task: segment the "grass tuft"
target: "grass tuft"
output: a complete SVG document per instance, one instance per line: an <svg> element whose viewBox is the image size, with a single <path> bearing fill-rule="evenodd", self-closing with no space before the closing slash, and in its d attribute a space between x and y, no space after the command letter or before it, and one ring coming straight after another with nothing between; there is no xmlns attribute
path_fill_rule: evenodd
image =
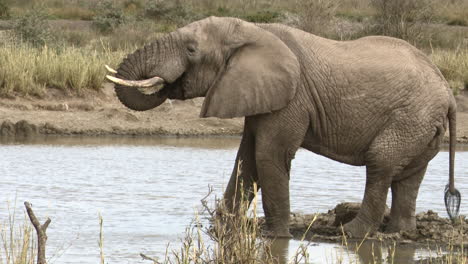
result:
<svg viewBox="0 0 468 264"><path fill-rule="evenodd" d="M10 205L8 202L8 211L9 215L8 220L0 224L0 263L11 264L34 264L36 256L36 243L33 234L34 231L26 215L24 218L24 222L18 225L16 223L16 212L10 210Z"/></svg>

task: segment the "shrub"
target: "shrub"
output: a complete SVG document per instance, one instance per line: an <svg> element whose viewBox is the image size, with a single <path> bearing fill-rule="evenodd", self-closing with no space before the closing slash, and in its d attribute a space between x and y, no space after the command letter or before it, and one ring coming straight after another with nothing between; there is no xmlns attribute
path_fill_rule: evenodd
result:
<svg viewBox="0 0 468 264"><path fill-rule="evenodd" d="M93 25L96 29L102 33L110 33L123 24L128 20L120 7L117 6L116 2L109 0L99 2L97 9L97 15L93 17Z"/></svg>
<svg viewBox="0 0 468 264"><path fill-rule="evenodd" d="M158 0L154 1L148 0L144 10L145 16L150 18L164 21L173 23L179 26L186 24L194 20L201 18L201 16L194 13L188 6L184 4L179 1L170 1Z"/></svg>
<svg viewBox="0 0 468 264"><path fill-rule="evenodd" d="M143 1L141 0L125 0L123 3L123 5L124 9L131 12L135 12L136 10L141 9L144 5Z"/></svg>
<svg viewBox="0 0 468 264"><path fill-rule="evenodd" d="M259 23L271 23L275 22L281 17L281 13L274 11L270 11L266 10L268 11L260 11L253 13L252 13L239 17L250 22Z"/></svg>
<svg viewBox="0 0 468 264"><path fill-rule="evenodd" d="M166 16L170 13L173 12L173 8L168 1L164 1L159 0L155 1L148 1L146 5L145 4L144 12L147 17L152 18L162 18Z"/></svg>
<svg viewBox="0 0 468 264"><path fill-rule="evenodd" d="M334 27L335 21L335 15L339 4L338 1L330 0L299 0L297 3L297 12L299 16L299 27L305 31L315 34L325 36Z"/></svg>
<svg viewBox="0 0 468 264"><path fill-rule="evenodd" d="M8 5L5 0L0 0L0 18L9 18L10 16L10 10Z"/></svg>
<svg viewBox="0 0 468 264"><path fill-rule="evenodd" d="M400 38L415 43L423 38L421 27L423 24L431 21L434 13L432 0L371 0L371 4L376 10L375 22L377 23L375 31L380 34Z"/></svg>
<svg viewBox="0 0 468 264"><path fill-rule="evenodd" d="M13 33L17 39L23 42L27 42L35 46L43 46L52 39L49 25L47 19L47 15L43 8L37 8L37 7L29 10L20 18L16 21L13 27Z"/></svg>
<svg viewBox="0 0 468 264"><path fill-rule="evenodd" d="M173 31L176 27L169 29L161 28L161 26L166 24L156 23L152 23L148 21L142 21L138 22L134 22L126 24L116 29L113 33L108 35L104 38L102 40L110 50L114 51L125 50L132 50L141 47L150 42L155 40L156 38L160 36L162 31L166 30Z"/></svg>

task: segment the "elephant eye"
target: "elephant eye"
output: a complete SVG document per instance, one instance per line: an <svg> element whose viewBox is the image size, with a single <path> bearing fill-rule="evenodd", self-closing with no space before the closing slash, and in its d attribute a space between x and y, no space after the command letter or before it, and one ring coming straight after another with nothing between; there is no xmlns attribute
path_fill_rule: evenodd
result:
<svg viewBox="0 0 468 264"><path fill-rule="evenodd" d="M196 51L195 47L192 45L188 45L187 48L188 52L191 53L195 53Z"/></svg>

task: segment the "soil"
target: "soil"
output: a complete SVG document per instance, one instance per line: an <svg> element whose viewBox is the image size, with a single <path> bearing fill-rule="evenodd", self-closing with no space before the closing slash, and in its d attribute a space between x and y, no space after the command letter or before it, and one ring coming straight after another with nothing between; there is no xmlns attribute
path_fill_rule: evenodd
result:
<svg viewBox="0 0 468 264"><path fill-rule="evenodd" d="M203 99L201 98L184 101L168 100L163 104L155 109L143 112L133 111L125 107L119 102L114 93L111 85L106 85L102 92L90 93L81 97L67 95L61 91L53 90L42 99L28 98L0 99L0 136L11 136L20 135L33 136L37 134L54 135L83 135L90 136L113 135L130 135L134 136L155 135L190 136L238 135L242 132L243 124L243 119L228 119L206 118L202 119L198 117ZM25 127L24 123L30 124L33 128L26 133L21 129ZM22 125L17 127L16 124L21 121Z"/></svg>
<svg viewBox="0 0 468 264"><path fill-rule="evenodd" d="M38 134L49 135L83 135L90 136L113 135L123 135L142 136L149 135L172 136L225 136L240 135L243 128L243 118L232 119L198 118L203 98L199 98L185 101L169 100L155 109L143 112L133 111L125 107L118 101L110 84L106 84L102 92L89 92L85 95L79 97L70 95L63 91L50 89L48 94L43 98L25 98L21 97L10 99L0 98L0 136L33 136ZM459 142L468 143L468 93L464 92L457 97L459 111L457 117L457 138ZM20 125L14 125L21 121Z"/></svg>
<svg viewBox="0 0 468 264"><path fill-rule="evenodd" d="M430 210L416 215L417 229L412 231L402 231L398 233L385 233L384 231L389 218L389 210L387 209L383 222L378 232L369 235L367 238L382 241L395 241L401 244L429 244L431 243L441 245L447 244L460 246L466 243L466 238L468 234L468 220L463 216L459 216L454 224L450 219L441 217L436 213ZM360 207L360 203L342 203L326 213L306 215L300 214L291 214L290 231L296 239L306 239L312 241L341 242L344 237L341 225L351 221L356 215Z"/></svg>

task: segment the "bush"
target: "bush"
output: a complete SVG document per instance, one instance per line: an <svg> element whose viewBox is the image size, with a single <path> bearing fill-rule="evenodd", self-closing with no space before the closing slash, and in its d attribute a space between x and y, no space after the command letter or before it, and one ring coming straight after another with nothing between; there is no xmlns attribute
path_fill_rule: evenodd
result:
<svg viewBox="0 0 468 264"><path fill-rule="evenodd" d="M35 46L43 46L52 39L50 31L50 27L47 20L47 15L43 8L34 7L29 10L20 18L16 21L13 28L13 32L14 36L22 42L27 42Z"/></svg>
<svg viewBox="0 0 468 264"><path fill-rule="evenodd" d="M160 20L173 23L177 25L177 26L181 26L195 20L196 20L202 17L194 13L190 8L179 1L169 1L159 0L153 1L149 0L145 6L144 11L145 16L149 18Z"/></svg>
<svg viewBox="0 0 468 264"><path fill-rule="evenodd" d="M99 2L97 9L97 15L93 17L93 26L100 32L105 34L113 32L117 28L123 24L127 22L127 19L121 8L117 6L116 2L109 0Z"/></svg>
<svg viewBox="0 0 468 264"><path fill-rule="evenodd" d="M297 12L299 16L299 27L303 30L317 35L326 36L329 31L334 27L335 21L335 17L336 11L338 7L338 1L330 0L300 0L297 4Z"/></svg>
<svg viewBox="0 0 468 264"><path fill-rule="evenodd" d="M375 8L377 13L375 17L375 21L377 24L375 29L377 33L384 35L403 39L413 43L420 41L423 37L421 28L423 24L431 21L434 13L432 0L371 0L371 4Z"/></svg>
<svg viewBox="0 0 468 264"><path fill-rule="evenodd" d="M10 16L10 10L8 5L5 0L0 0L0 18L9 18Z"/></svg>
<svg viewBox="0 0 468 264"><path fill-rule="evenodd" d="M274 11L270 11L266 10L268 11L260 11L242 16L239 18L246 20L250 22L259 23L270 23L277 22L280 17L281 17L281 13Z"/></svg>

